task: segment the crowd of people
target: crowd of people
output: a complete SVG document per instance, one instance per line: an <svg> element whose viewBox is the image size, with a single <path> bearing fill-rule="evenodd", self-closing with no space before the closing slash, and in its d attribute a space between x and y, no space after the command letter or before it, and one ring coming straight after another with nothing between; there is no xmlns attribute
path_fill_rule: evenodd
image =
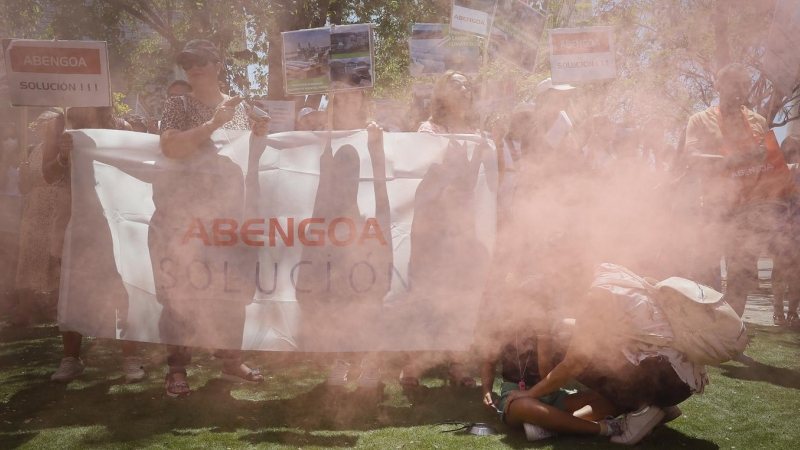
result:
<svg viewBox="0 0 800 450"><path fill-rule="evenodd" d="M742 316L749 293L757 287L757 259L764 253L773 258L774 324L799 328L800 277L796 274L799 253L797 187L800 159L800 135L786 137L781 148L769 138L766 120L746 106L751 80L747 67L732 63L717 74L718 105L692 116L673 147L665 122L656 115L639 124L617 125L610 116L585 109L575 99L580 88L541 81L532 102L519 103L507 119L497 119L485 137L495 143L500 177L497 193L497 239L473 347L481 358L480 381L483 405L511 426L522 426L531 441L560 434L610 436L614 443L635 444L658 424L674 420L681 414L678 405L709 383L703 366L685 360L675 349L638 345L626 331L648 329L670 334L670 326L647 295L602 285L587 289L611 261L652 277L685 276L722 291L721 258L727 266L727 302ZM259 137L269 133L269 117L257 116L241 97L223 94L218 79L222 66L217 48L208 41L191 40L175 60L189 78L169 85L162 119L114 118L112 108L72 108L45 112L33 122L38 144L20 150L14 126L3 125L0 183L5 192L25 196L20 226L14 304L9 320L14 327L54 320L63 240L70 213L70 161L73 138L64 131L92 128L158 134L165 158L184 158L193 154L218 129L250 130ZM435 134L476 135L482 130L475 97L476 90L467 76L450 70L437 80L430 102L430 117L403 121L408 131ZM297 131L366 129L372 139L385 131L371 117L368 93L358 90L334 94L327 112L304 106L296 118ZM433 365L445 364L452 384L469 389L478 385L469 369L470 353L452 352L432 358L407 352L398 382L409 389L418 386L423 373ZM194 314L198 300L172 292L156 292L163 309L158 328L178 336L201 332L183 328L182 316ZM169 397L187 396L191 391L186 369L192 358L191 347L166 346L167 365L164 388ZM66 383L83 373L80 333L62 332L64 357L51 380ZM264 376L244 362L240 351L221 349L214 352L222 362L222 378L241 383L264 383ZM131 383L146 376L135 342L122 341L124 377ZM375 388L381 380L378 354L363 355L358 387ZM334 360L327 385L345 386L354 354ZM153 222L168 225L176 213L168 198L154 198ZM243 321L244 306L227 308L218 320ZM148 237L169 254L171 237L152 232ZM502 376L500 396L492 391L499 362ZM567 389L572 380L587 388L578 392Z"/></svg>

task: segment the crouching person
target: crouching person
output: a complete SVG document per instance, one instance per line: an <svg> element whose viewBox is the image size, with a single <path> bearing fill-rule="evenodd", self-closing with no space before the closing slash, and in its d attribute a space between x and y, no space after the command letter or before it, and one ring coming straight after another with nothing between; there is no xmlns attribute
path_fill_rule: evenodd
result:
<svg viewBox="0 0 800 450"><path fill-rule="evenodd" d="M693 363L682 353L670 346L675 336L666 316L657 303L639 283L639 279L622 268L609 264L602 264L597 268L591 290L576 304L576 319L571 339L563 360L548 371L543 365L539 372L545 375L530 390L510 392L503 411L507 423L529 423L556 432L573 432L578 423L551 408L542 405L541 398L557 392L572 380L576 380L602 399L587 403L588 408L575 412L574 418L596 419L604 414L624 414L617 431L609 432L612 442L631 445L638 443L657 425L677 418L681 414L677 405L696 393L702 393L708 380L704 366ZM538 345L540 360L545 357L546 345L542 345L549 334L546 321L537 321L530 324L542 342ZM602 432L596 426L580 424L585 434ZM618 424L609 420L608 425L613 428Z"/></svg>
<svg viewBox="0 0 800 450"><path fill-rule="evenodd" d="M541 305L533 304L525 309L517 309L528 313L507 315L500 328L482 337L484 359L481 372L483 404L490 411L499 413L502 421L511 426L523 426L528 440L534 441L551 437L558 433L595 436L614 436L621 433L621 420L604 418L618 415L620 410L616 406L593 392L578 392L566 390L561 386L541 395L529 395L531 388L542 385L542 376L550 373L558 356L554 357L554 337L548 320L552 315L529 314L530 309L541 309ZM499 361L502 377L499 400L495 400L492 391ZM563 350L559 353L563 356L564 345L555 345Z"/></svg>

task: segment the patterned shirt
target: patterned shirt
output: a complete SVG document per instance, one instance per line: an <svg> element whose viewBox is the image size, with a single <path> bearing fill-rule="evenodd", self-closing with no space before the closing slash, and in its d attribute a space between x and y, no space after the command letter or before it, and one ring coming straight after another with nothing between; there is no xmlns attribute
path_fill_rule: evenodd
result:
<svg viewBox="0 0 800 450"><path fill-rule="evenodd" d="M216 107L209 107L192 95L169 97L165 105L160 128L160 133L173 129L184 131L201 126L212 119L216 110ZM243 102L236 106L236 111L232 120L223 125L223 129L238 130L250 130L247 112ZM225 101L231 97L225 96Z"/></svg>

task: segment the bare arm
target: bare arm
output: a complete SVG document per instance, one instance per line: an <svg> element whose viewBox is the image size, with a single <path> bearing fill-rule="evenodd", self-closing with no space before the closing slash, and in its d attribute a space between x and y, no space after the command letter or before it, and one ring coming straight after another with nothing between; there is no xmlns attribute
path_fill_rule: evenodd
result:
<svg viewBox="0 0 800 450"><path fill-rule="evenodd" d="M60 154L58 144L58 140L64 129L64 120L63 116L59 116L48 122L43 152L42 175L46 183L53 184L62 180L67 170L67 161Z"/></svg>
<svg viewBox="0 0 800 450"><path fill-rule="evenodd" d="M196 151L198 147L210 137L214 131L221 127L233 118L238 104L243 100L239 97L233 97L223 103L216 111L212 119L197 127L183 131L176 129L171 129L162 133L160 139L160 143L163 154L167 157L172 158L183 158L191 154Z"/></svg>
<svg viewBox="0 0 800 450"><path fill-rule="evenodd" d="M496 369L498 358L498 354L494 354L487 357L482 364L481 369L481 385L483 401L484 406L488 409L494 411L493 405L492 392L496 374Z"/></svg>

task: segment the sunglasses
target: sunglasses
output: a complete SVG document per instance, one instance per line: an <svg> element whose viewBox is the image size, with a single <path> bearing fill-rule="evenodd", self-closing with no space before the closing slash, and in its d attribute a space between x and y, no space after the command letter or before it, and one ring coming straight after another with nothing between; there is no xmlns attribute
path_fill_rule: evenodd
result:
<svg viewBox="0 0 800 450"><path fill-rule="evenodd" d="M186 58L181 61L178 61L178 65L185 71L188 71L195 67L195 66L199 68L204 67L208 64L209 60L205 57L197 56L198 57Z"/></svg>
<svg viewBox="0 0 800 450"><path fill-rule="evenodd" d="M469 91L472 87L469 81L462 82L458 80L454 79L450 79L447 83L450 88L455 89L459 89L463 87L467 88Z"/></svg>

